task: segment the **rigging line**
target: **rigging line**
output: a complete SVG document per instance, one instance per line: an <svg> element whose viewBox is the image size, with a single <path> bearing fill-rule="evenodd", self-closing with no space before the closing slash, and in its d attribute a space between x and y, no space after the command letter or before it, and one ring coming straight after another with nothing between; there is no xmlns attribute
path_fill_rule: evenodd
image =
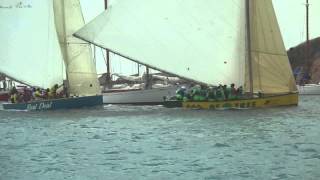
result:
<svg viewBox="0 0 320 180"><path fill-rule="evenodd" d="M76 1L78 2L78 6L80 9L81 13L80 13L83 21L85 24L85 19L82 11L82 7L80 1Z"/></svg>
<svg viewBox="0 0 320 180"><path fill-rule="evenodd" d="M97 63L96 65L96 46L93 45L93 50L91 49L90 47L90 51L92 54L92 50L93 52L93 60L96 68ZM89 46L91 47L91 45Z"/></svg>
<svg viewBox="0 0 320 180"><path fill-rule="evenodd" d="M100 50L102 54L104 61L106 61L106 59L104 51L101 47Z"/></svg>

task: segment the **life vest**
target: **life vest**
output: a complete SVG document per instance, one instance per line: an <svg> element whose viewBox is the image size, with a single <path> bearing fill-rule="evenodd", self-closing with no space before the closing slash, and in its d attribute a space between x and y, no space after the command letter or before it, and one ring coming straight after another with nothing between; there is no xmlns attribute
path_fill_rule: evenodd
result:
<svg viewBox="0 0 320 180"><path fill-rule="evenodd" d="M34 94L35 97L41 97L41 93L37 90Z"/></svg>
<svg viewBox="0 0 320 180"><path fill-rule="evenodd" d="M194 101L202 101L203 97L200 95L194 95L193 98Z"/></svg>
<svg viewBox="0 0 320 180"><path fill-rule="evenodd" d="M179 95L181 94L176 94L176 99L180 101L183 100L183 96Z"/></svg>
<svg viewBox="0 0 320 180"><path fill-rule="evenodd" d="M182 88L181 88L177 90L176 93L176 99L179 100L183 100L183 98L185 95L185 93L186 89Z"/></svg>
<svg viewBox="0 0 320 180"><path fill-rule="evenodd" d="M215 94L215 90L213 89L209 89L207 93L207 97L209 100L213 100L217 97L215 97L216 95Z"/></svg>
<svg viewBox="0 0 320 180"><path fill-rule="evenodd" d="M16 95L15 94L11 94L10 99L11 103L16 103Z"/></svg>

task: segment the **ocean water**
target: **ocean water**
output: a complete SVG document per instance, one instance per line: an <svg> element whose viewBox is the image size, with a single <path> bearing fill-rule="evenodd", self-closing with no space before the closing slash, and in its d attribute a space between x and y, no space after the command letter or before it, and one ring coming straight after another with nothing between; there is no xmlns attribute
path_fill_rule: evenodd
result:
<svg viewBox="0 0 320 180"><path fill-rule="evenodd" d="M51 179L55 180L68 179L86 180L105 179L125 180L130 179L184 179L267 179L320 179L320 96L306 96L300 98L300 106L250 110L211 111L201 110L169 109L158 106L105 106L101 108L64 111L36 112L12 112L0 111L0 180L35 180Z"/></svg>

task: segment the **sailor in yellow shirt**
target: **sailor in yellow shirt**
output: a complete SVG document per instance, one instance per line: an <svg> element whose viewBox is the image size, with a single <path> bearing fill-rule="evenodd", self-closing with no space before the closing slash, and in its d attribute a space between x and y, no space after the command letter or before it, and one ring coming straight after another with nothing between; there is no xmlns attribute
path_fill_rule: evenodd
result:
<svg viewBox="0 0 320 180"><path fill-rule="evenodd" d="M50 90L51 98L56 98L57 93L56 92L59 86L57 85L59 84L55 84Z"/></svg>
<svg viewBox="0 0 320 180"><path fill-rule="evenodd" d="M34 93L34 97L36 101L37 100L41 99L42 95L41 97L41 94L39 87Z"/></svg>
<svg viewBox="0 0 320 180"><path fill-rule="evenodd" d="M17 95L15 92L13 95L12 93L10 97L11 103L16 103L17 101Z"/></svg>
<svg viewBox="0 0 320 180"><path fill-rule="evenodd" d="M17 96L18 92L16 88L17 87L13 87L10 91L11 96L10 94L10 99L12 103L17 103Z"/></svg>
<svg viewBox="0 0 320 180"><path fill-rule="evenodd" d="M54 98L52 91L48 88L46 92L47 94L47 98L50 99Z"/></svg>

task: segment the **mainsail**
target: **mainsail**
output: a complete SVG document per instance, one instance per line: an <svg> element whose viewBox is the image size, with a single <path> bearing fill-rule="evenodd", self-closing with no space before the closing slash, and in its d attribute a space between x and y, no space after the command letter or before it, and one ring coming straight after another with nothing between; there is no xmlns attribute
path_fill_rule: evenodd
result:
<svg viewBox="0 0 320 180"><path fill-rule="evenodd" d="M68 81L69 85L69 93L72 95L95 95L101 93L97 76L95 65L93 61L90 44L72 36L73 33L84 25L84 20L82 15L81 8L79 0L54 0L55 21L60 43L62 53L65 61Z"/></svg>
<svg viewBox="0 0 320 180"><path fill-rule="evenodd" d="M62 84L64 74L62 57L55 28L53 12L53 2L50 0L1 0L0 5L0 19L1 23L0 28L0 41L2 44L0 50L0 72L11 78L23 83L34 86L38 86L44 88L52 87L55 84Z"/></svg>
<svg viewBox="0 0 320 180"><path fill-rule="evenodd" d="M244 4L239 1L201 0L203 1L187 0L122 0L115 2L103 13L76 33L75 35L85 40L135 61L153 68L199 82L216 85L224 83L228 84L232 83L243 84L244 80L244 67L243 63L245 59L245 16L243 12L243 8Z"/></svg>
<svg viewBox="0 0 320 180"><path fill-rule="evenodd" d="M250 84L248 71L252 70L253 86L253 92L274 93L292 92L296 90L290 66L273 8L271 0L249 0L249 21L247 16L246 0L230 0L226 1L216 0L203 0L199 1L191 0L122 0L116 2L105 12L74 34L82 39L138 62L187 79L213 85L235 83L239 85L245 85L246 90L249 91ZM247 43L250 43L251 66L248 62ZM250 22L250 39L247 35L247 21Z"/></svg>

